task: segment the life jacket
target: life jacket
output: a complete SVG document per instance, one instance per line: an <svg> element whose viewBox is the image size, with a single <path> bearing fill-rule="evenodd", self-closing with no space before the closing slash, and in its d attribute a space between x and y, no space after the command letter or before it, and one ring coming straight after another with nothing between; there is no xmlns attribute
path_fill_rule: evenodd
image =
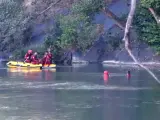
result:
<svg viewBox="0 0 160 120"><path fill-rule="evenodd" d="M53 53L51 53L46 54L50 57L51 60L53 55L51 54Z"/></svg>
<svg viewBox="0 0 160 120"><path fill-rule="evenodd" d="M32 55L31 59L31 63L34 64L39 64L39 59L36 57L38 56Z"/></svg>
<svg viewBox="0 0 160 120"><path fill-rule="evenodd" d="M53 57L52 53L49 53L47 54L48 58L47 56L48 62L49 60L51 65L52 61L52 57Z"/></svg>
<svg viewBox="0 0 160 120"><path fill-rule="evenodd" d="M42 60L42 64L44 65L45 64L49 64L47 65L51 64L51 60L49 55L47 54L46 56L45 54Z"/></svg>
<svg viewBox="0 0 160 120"><path fill-rule="evenodd" d="M25 62L30 63L31 62L31 58L32 54L26 53L24 59L25 57Z"/></svg>

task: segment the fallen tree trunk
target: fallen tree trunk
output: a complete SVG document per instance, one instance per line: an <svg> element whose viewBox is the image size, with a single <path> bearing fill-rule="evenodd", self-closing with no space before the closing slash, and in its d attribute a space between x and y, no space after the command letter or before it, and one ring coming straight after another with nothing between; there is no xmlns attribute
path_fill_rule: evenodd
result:
<svg viewBox="0 0 160 120"><path fill-rule="evenodd" d="M123 41L125 42L125 48L127 51L129 55L134 61L134 62L142 68L146 70L156 81L160 84L160 83L159 79L155 76L153 72L151 71L146 67L139 62L138 61L132 53L131 49L130 38L130 29L132 24L133 18L135 12L136 6L136 0L131 0L131 6L129 14L127 20L125 30Z"/></svg>

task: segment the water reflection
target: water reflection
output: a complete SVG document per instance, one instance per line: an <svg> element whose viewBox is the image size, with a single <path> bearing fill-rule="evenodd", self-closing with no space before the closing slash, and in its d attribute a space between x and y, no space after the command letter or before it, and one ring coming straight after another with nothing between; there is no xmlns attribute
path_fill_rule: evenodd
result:
<svg viewBox="0 0 160 120"><path fill-rule="evenodd" d="M48 69L44 70L43 70L42 74L42 78L45 80L53 80L53 72L57 71L55 70L57 69L50 71L52 70L46 70Z"/></svg>
<svg viewBox="0 0 160 120"><path fill-rule="evenodd" d="M53 77L53 73L56 72L56 69L47 69L41 70L38 68L31 69L23 68L8 68L7 71L8 69L7 73L8 71L8 76L14 77L14 76L18 77L19 76L24 77L24 79L29 80L50 80L54 79L51 77Z"/></svg>

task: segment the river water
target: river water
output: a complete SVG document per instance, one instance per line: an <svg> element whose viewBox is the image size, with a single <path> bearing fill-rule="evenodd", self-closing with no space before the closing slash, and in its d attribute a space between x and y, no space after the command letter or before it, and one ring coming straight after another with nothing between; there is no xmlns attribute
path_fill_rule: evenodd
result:
<svg viewBox="0 0 160 120"><path fill-rule="evenodd" d="M160 91L159 86L150 75L143 70L137 68L121 67L111 67L100 65L93 64L85 66L77 67L79 66L71 67L59 67L56 69L49 70L29 69L31 70L23 69L8 69L4 66L1 66L0 71L0 120L159 120L160 108ZM108 69L110 77L107 82L103 80L103 71ZM131 71L132 76L130 80L126 80L126 73L127 69ZM160 72L157 68L152 71L154 71L160 79Z"/></svg>

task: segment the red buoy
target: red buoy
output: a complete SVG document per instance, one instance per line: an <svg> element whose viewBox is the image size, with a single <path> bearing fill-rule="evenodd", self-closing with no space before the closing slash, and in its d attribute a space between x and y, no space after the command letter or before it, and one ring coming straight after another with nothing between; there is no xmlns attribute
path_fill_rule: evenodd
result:
<svg viewBox="0 0 160 120"><path fill-rule="evenodd" d="M109 75L109 72L108 71L104 71L105 76L106 75Z"/></svg>
<svg viewBox="0 0 160 120"><path fill-rule="evenodd" d="M108 71L104 71L104 75L103 76L105 84L106 83L108 82L109 76L109 72Z"/></svg>

